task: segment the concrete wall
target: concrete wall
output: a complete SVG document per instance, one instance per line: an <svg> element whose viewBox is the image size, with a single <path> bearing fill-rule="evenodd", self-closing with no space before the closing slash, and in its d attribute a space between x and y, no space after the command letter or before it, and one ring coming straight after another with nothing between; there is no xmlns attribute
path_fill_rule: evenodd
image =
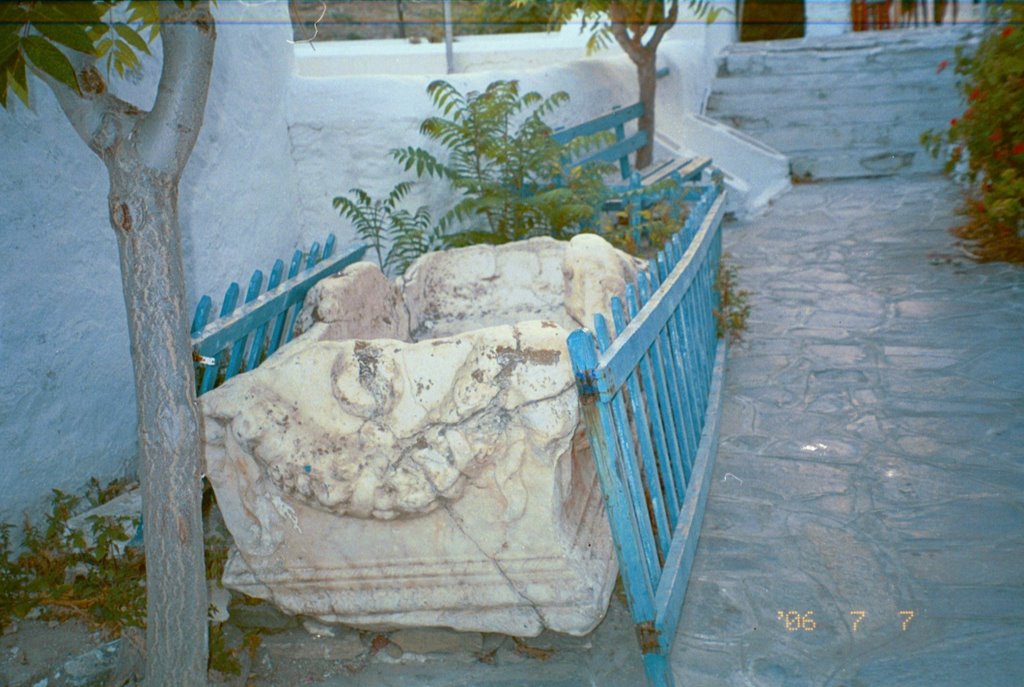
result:
<svg viewBox="0 0 1024 687"><path fill-rule="evenodd" d="M398 40L377 48L370 42L318 47L292 46L286 3L221 2L217 7L218 40L205 124L181 184L180 204L190 308L204 292L218 300L229 281L247 279L251 271L335 231L342 247L355 238L331 207L331 199L356 185L380 195L405 176L387 154L391 147L420 144L418 124L433 111L424 89L433 78L444 77L444 61L430 63L421 53L425 47ZM0 116L0 250L6 267L0 281L0 430L0 521L18 521L25 510L38 513L51 489L78 490L92 475L104 480L134 470L136 435L134 397L115 241L106 216L106 169L75 135L47 89L34 82L34 110L15 105ZM594 58L584 58L583 37L565 31L561 36L487 38L497 48L491 56L478 39L461 39L455 46L463 69L480 70L450 76L459 88L482 88L495 79L519 78L525 88L548 94L564 88L573 100L555 116L556 123L573 123L637 99L635 72L616 45ZM677 27L658 53L674 72L664 87L675 107L698 111L712 73L714 53L735 31L729 21L705 31L701 23ZM141 107L151 105L160 63L148 60L143 73L112 86ZM445 199L442 187L423 184L414 200L440 207ZM334 68L316 67L316 60L334 55ZM372 47L387 56L383 63L366 55Z"/></svg>

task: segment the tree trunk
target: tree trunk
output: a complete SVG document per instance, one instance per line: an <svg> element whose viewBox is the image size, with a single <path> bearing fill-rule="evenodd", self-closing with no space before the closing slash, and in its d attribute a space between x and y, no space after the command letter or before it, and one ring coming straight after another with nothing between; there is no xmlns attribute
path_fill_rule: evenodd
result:
<svg viewBox="0 0 1024 687"><path fill-rule="evenodd" d="M656 64L655 53L644 51L643 59L636 62L639 86L639 96L644 108L643 114L638 121L638 129L647 132L648 139L646 144L637 151L635 165L636 169L643 169L650 165L653 160L653 152L655 129Z"/></svg>
<svg viewBox="0 0 1024 687"><path fill-rule="evenodd" d="M108 168L110 179L109 208L118 243L136 389L139 432L139 474L143 500L147 580L146 687L203 685L207 670L207 601L201 509L201 454L188 319L185 309L184 271L177 208L178 179L148 168L134 155L120 155Z"/></svg>
<svg viewBox="0 0 1024 687"><path fill-rule="evenodd" d="M145 112L111 94L93 61L75 55L80 93L42 73L81 139L105 162L109 177L109 214L118 244L136 391L139 440L139 474L142 493L147 576L146 687L198 687L206 684L208 642L207 601L201 509L201 453L188 320L185 310L185 282L178 208L178 184L202 126L212 68L216 31L207 0L190 4L159 2L164 63L152 111Z"/></svg>

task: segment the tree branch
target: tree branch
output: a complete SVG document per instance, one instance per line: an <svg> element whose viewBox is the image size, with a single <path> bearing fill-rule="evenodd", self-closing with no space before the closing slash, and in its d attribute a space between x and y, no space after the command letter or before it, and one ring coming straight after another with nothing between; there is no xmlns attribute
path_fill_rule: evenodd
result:
<svg viewBox="0 0 1024 687"><path fill-rule="evenodd" d="M678 0L672 0L671 8L667 17L656 26L654 34L647 45L648 50L655 51L663 37L675 24L678 18L679 5Z"/></svg>
<svg viewBox="0 0 1024 687"><path fill-rule="evenodd" d="M643 47L629 35L627 18L625 9L620 2L611 2L608 11L611 31L617 42L635 64L639 64L644 58Z"/></svg>
<svg viewBox="0 0 1024 687"><path fill-rule="evenodd" d="M208 0L202 0L179 8L177 3L162 1L160 7L163 65L156 99L152 111L146 115L140 125L139 150L145 165L177 178L182 172L197 138L202 124L212 69L216 31Z"/></svg>
<svg viewBox="0 0 1024 687"><path fill-rule="evenodd" d="M106 82L96 67L95 59L70 50L66 55L76 72L81 93L76 92L65 84L29 63L33 74L42 80L51 90L72 126L86 145L102 159L106 159L129 131L140 111L132 105L109 92Z"/></svg>

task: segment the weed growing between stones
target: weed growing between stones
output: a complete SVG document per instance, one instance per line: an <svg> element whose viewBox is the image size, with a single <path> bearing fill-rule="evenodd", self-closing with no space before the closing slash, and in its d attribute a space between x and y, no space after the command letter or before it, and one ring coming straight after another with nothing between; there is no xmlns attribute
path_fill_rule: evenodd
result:
<svg viewBox="0 0 1024 687"><path fill-rule="evenodd" d="M137 518L124 516L89 516L88 531L70 526L69 521L80 512L107 502L133 486L125 480L117 480L104 487L94 478L90 482L84 498L53 489L50 512L41 526L24 521L22 544L18 551L12 550L11 535L14 525L0 523L0 633L20 619L63 621L78 619L108 639L118 638L135 628L144 628L146 616L145 561L143 548L131 542L139 524ZM252 656L260 642L259 632L247 632L239 642L227 642L221 622L210 621L209 668L223 673L238 674L242 667L239 659L245 652ZM207 527L205 556L208 580L219 581L227 559L228 548L225 536L213 527ZM204 514L208 522L215 505L211 489L204 492Z"/></svg>
<svg viewBox="0 0 1024 687"><path fill-rule="evenodd" d="M739 270L738 266L728 261L731 256L727 253L722 256L716 280L715 288L719 295L719 305L714 311L718 338L723 338L728 335L730 342L735 343L740 341L747 326L747 322L751 309L748 299L750 294L748 290L738 289L737 280Z"/></svg>
<svg viewBox="0 0 1024 687"><path fill-rule="evenodd" d="M684 223L689 213L689 208L682 202L673 203L663 200L639 212L640 225L638 233L630 224L630 217L627 211L617 212L610 218L606 215L599 224L598 233L615 247L638 257L649 259L655 257ZM659 191L659 185L652 186L651 191ZM658 184L666 185L674 182L667 180ZM639 233L639 243L636 237Z"/></svg>
<svg viewBox="0 0 1024 687"><path fill-rule="evenodd" d="M953 232L970 243L972 256L981 261L1003 261L1024 263L1024 4L1008 3L993 9L995 20L973 54L958 48L955 69L959 77L957 86L968 106L961 116L950 121L949 128L942 132L929 131L922 134L921 141L935 157L946 157L945 172L968 185L961 212L967 221ZM938 66L940 71L948 65L945 61Z"/></svg>

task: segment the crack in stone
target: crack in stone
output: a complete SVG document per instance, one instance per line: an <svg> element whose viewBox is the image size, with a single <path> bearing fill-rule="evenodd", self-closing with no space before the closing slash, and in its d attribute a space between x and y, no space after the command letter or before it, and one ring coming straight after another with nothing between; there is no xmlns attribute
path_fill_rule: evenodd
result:
<svg viewBox="0 0 1024 687"><path fill-rule="evenodd" d="M535 615L542 628L547 628L549 625L543 613L536 603L521 590L517 586L502 567L497 559L487 553L477 540L469 533L463 523L446 503L442 506L445 512L463 535L477 548L481 555L493 564L494 568L505 581L512 592L524 602Z"/></svg>

